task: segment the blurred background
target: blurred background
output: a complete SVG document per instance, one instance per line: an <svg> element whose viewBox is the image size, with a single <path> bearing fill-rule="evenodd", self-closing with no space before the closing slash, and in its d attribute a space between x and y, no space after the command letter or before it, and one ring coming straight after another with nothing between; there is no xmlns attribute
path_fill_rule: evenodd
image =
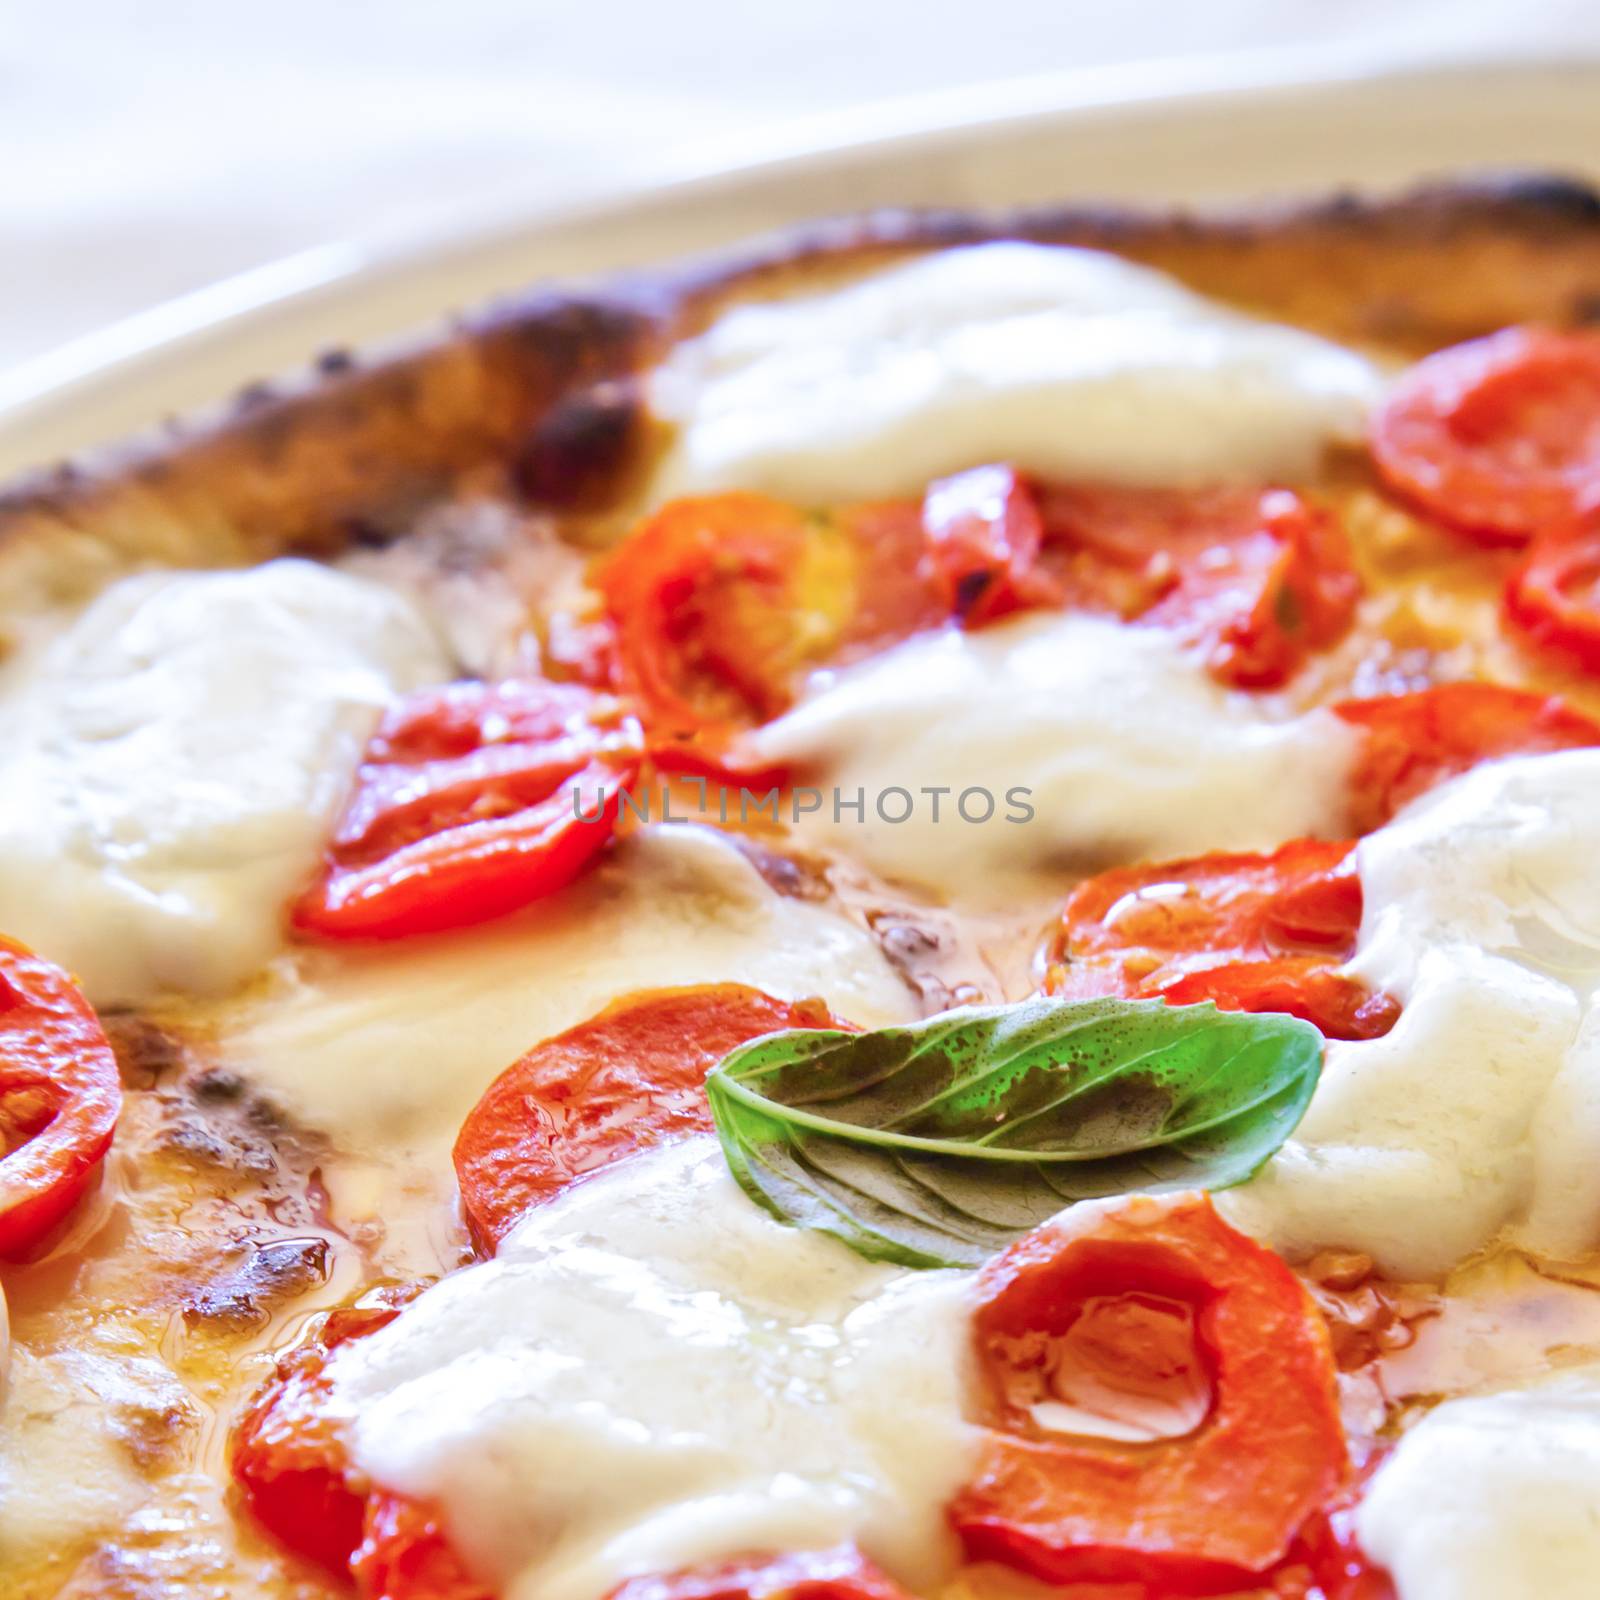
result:
<svg viewBox="0 0 1600 1600"><path fill-rule="evenodd" d="M1318 60L1418 61L1600 52L1600 0L1145 0L811 0L793 6L755 0L276 0L268 6L147 0L6 0L0 7L0 367L186 290L312 245L451 225L455 219L575 198L662 171L667 153L692 147L736 157L794 118L827 122L867 102L1064 69L1115 73L1141 61L1300 46Z"/></svg>

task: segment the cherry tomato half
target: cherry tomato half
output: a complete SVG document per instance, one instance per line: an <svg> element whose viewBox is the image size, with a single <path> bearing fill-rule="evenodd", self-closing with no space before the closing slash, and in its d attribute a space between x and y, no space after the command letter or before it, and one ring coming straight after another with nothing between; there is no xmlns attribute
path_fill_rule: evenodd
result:
<svg viewBox="0 0 1600 1600"><path fill-rule="evenodd" d="M1399 1016L1399 1005L1338 970L1354 951L1363 904L1350 841L1299 840L1268 854L1224 853L1108 871L1083 883L1071 895L1045 949L1047 992L1073 998L1118 995L1188 1004L1210 999L1224 1010L1288 1012L1311 1022L1330 1038L1369 1039L1387 1033Z"/></svg>
<svg viewBox="0 0 1600 1600"><path fill-rule="evenodd" d="M1560 656L1584 672L1600 674L1600 527L1548 535L1534 545L1527 560L1508 580L1503 602L1508 619L1537 647Z"/></svg>
<svg viewBox="0 0 1600 1600"><path fill-rule="evenodd" d="M121 1107L121 1086L116 1060L96 1015L72 979L63 970L14 941L0 937L0 1257L15 1258L30 1251L68 1214L96 1175L111 1143Z"/></svg>
<svg viewBox="0 0 1600 1600"><path fill-rule="evenodd" d="M1203 646L1212 675L1235 687L1261 689L1282 686L1312 652L1335 644L1350 626L1362 590L1347 541L1334 519L1286 489L1212 488L1179 491L1077 486L1042 490L1047 562L1057 571L1068 602L1173 629Z"/></svg>
<svg viewBox="0 0 1600 1600"><path fill-rule="evenodd" d="M1048 1583L1143 1583L1162 1596L1216 1593L1270 1572L1346 1478L1347 1459L1327 1330L1303 1286L1277 1256L1222 1222L1204 1195L1187 1194L1088 1208L1035 1230L987 1264L980 1273L973 1339L984 1390L980 1420L986 1427L977 1472L952 1503L951 1519L970 1559L998 1561ZM1085 1412L1117 1423L1115 1436L1084 1437Z"/></svg>
<svg viewBox="0 0 1600 1600"><path fill-rule="evenodd" d="M536 1046L494 1081L464 1122L453 1152L468 1227L483 1253L490 1254L525 1213L579 1179L631 1153L713 1128L703 1083L709 1070L736 1045L781 1028L847 1028L819 1001L783 1002L744 985L724 984L638 992L626 997L584 1023Z"/></svg>
<svg viewBox="0 0 1600 1600"><path fill-rule="evenodd" d="M349 1580L351 1561L362 1541L368 1498L347 1483L348 1461L340 1426L331 1413L328 1356L339 1344L382 1328L398 1313L394 1306L352 1307L330 1313L315 1336L277 1358L276 1370L253 1398L236 1425L230 1440L230 1468L247 1510L287 1548L342 1580Z"/></svg>
<svg viewBox="0 0 1600 1600"><path fill-rule="evenodd" d="M321 876L293 909L293 924L304 933L332 939L389 939L466 926L508 913L567 885L614 834L621 792L636 780L641 758L640 730L618 701L577 685L530 679L496 683L463 683L415 695L387 713L371 741L332 839Z"/></svg>
<svg viewBox="0 0 1600 1600"><path fill-rule="evenodd" d="M1389 821L1404 805L1428 789L1486 760L1600 745L1600 725L1558 697L1491 684L1467 682L1440 685L1411 693L1338 703L1331 709L1361 732L1362 740L1351 779L1352 822L1356 832L1367 833Z"/></svg>
<svg viewBox="0 0 1600 1600"><path fill-rule="evenodd" d="M931 484L924 498L922 516L932 569L947 613L967 626L981 626L1024 608L1059 603L1061 588L1038 567L1045 532L1037 500L1029 487L1010 466L994 465L976 468Z"/></svg>
<svg viewBox="0 0 1600 1600"><path fill-rule="evenodd" d="M1512 328L1430 355L1401 377L1372 421L1369 444L1380 475L1395 492L1445 523L1489 544L1520 544L1545 527L1566 523L1600 506L1600 333Z"/></svg>
<svg viewBox="0 0 1600 1600"><path fill-rule="evenodd" d="M851 542L831 521L757 494L726 494L673 501L644 523L604 562L597 579L616 637L622 690L636 696L653 737L723 732L766 721L789 706L799 674L829 653L855 606L856 565Z"/></svg>
<svg viewBox="0 0 1600 1600"><path fill-rule="evenodd" d="M275 1372L258 1391L235 1426L230 1442L230 1468L246 1509L284 1546L345 1584L352 1582L361 1600L492 1600L490 1592L470 1576L445 1537L438 1519L417 1502L353 1480L341 1420L333 1412L328 1364L331 1353L344 1343L376 1332L400 1313L398 1304L347 1307L330 1313L312 1337L279 1357Z"/></svg>
<svg viewBox="0 0 1600 1600"><path fill-rule="evenodd" d="M414 1500L375 1489L367 1499L361 1543L351 1559L350 1568L360 1600L496 1600L492 1591L470 1575L448 1540L440 1518Z"/></svg>

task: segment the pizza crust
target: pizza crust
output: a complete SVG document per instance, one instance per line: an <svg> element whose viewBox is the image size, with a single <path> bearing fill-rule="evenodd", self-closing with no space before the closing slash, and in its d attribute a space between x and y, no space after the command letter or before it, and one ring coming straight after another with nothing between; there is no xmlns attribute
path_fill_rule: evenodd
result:
<svg viewBox="0 0 1600 1600"><path fill-rule="evenodd" d="M430 507L482 493L560 511L601 512L624 505L660 440L644 407L639 374L736 298L818 288L911 253L1006 238L1101 248L1150 265L1219 300L1400 358L1521 321L1576 324L1600 320L1600 193L1572 179L1529 175L1431 185L1385 199L1343 195L1313 204L1197 213L1090 206L1043 207L989 216L953 211L893 211L811 225L720 258L615 277L581 289L543 290L469 315L406 349L362 359L333 350L299 376L252 385L218 411L33 475L0 494L0 573L6 598L0 620L80 598L131 564L245 565L290 552L324 557L397 538Z"/></svg>
<svg viewBox="0 0 1600 1600"><path fill-rule="evenodd" d="M1435 186L1383 201L1342 197L1309 206L1191 215L1097 207L1047 208L987 218L952 212L885 213L808 227L725 258L529 296L473 315L407 348L363 359L332 352L301 376L251 387L218 411L35 475L0 494L0 653L45 614L74 607L135 566L249 566L288 553L332 559L372 554L433 526L442 566L482 509L602 539L626 512L663 439L645 404L642 374L736 299L814 291L914 253L1003 238L1099 247L1151 265L1216 298L1400 359L1519 320L1572 324L1600 320L1600 194L1561 179L1521 178ZM239 1081L185 1054L160 1069L130 1065L136 1109L124 1123L117 1160L141 1168L139 1238L106 1237L73 1298L19 1321L20 1340L70 1350L105 1306L138 1305L150 1349L173 1314L203 1333L195 1363L177 1374L225 1417L292 1325L389 1265L382 1239L349 1238L325 1226L320 1149L254 1102ZM214 1480L224 1475L214 1451L201 1483L164 1458L132 1462L158 1510L178 1506L181 1531L164 1536L129 1522L81 1570L73 1593L173 1594L175 1552L241 1593L324 1593L222 1515ZM53 1594L62 1568L0 1578L0 1593ZM162 1549L141 1568L142 1539Z"/></svg>

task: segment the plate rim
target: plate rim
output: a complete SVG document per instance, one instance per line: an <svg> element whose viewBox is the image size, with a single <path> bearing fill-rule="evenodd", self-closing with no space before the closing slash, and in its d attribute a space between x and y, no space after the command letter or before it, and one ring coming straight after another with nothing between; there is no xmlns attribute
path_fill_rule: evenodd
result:
<svg viewBox="0 0 1600 1600"><path fill-rule="evenodd" d="M772 122L742 137L738 156L707 140L667 148L648 166L576 196L531 199L525 191L496 194L456 213L442 212L422 222L329 240L201 285L79 335L0 370L0 449L62 409L214 340L223 349L231 336L292 308L334 304L372 284L397 284L542 237L624 216L630 207L651 200L703 206L766 179L911 155L981 137L1023 136L1138 113L1167 116L1239 101L1263 104L1300 95L1461 91L1477 82L1528 87L1551 81L1595 84L1600 104L1600 52L1559 57L1534 49L1489 61L1469 51L1381 48L1359 42L1338 48L1295 45L1054 70L869 101L843 109ZM401 338L423 334L453 314L448 302L394 332ZM314 356L308 348L283 362L291 372Z"/></svg>

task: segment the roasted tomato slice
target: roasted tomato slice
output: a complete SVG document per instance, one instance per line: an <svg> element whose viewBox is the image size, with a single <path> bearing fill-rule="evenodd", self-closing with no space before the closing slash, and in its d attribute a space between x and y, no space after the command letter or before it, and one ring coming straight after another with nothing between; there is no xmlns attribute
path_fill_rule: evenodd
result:
<svg viewBox="0 0 1600 1600"><path fill-rule="evenodd" d="M855 606L856 564L852 543L833 521L755 494L726 494L673 501L636 529L602 566L597 579L616 636L622 688L638 697L653 736L684 736L727 732L763 722L788 708L799 676L832 650Z"/></svg>
<svg viewBox="0 0 1600 1600"><path fill-rule="evenodd" d="M1427 356L1399 380L1371 423L1370 445L1379 473L1392 489L1440 520L1486 543L1521 543L1544 527L1567 523L1600 506L1600 333L1513 328Z"/></svg>
<svg viewBox="0 0 1600 1600"><path fill-rule="evenodd" d="M329 1353L341 1343L381 1328L398 1313L394 1306L344 1309L330 1314L316 1337L278 1357L276 1371L258 1393L233 1429L229 1464L247 1510L276 1538L299 1555L341 1579L349 1580L351 1561L362 1541L368 1498L347 1483L347 1458L338 1424L329 1413L331 1383L326 1370Z"/></svg>
<svg viewBox="0 0 1600 1600"><path fill-rule="evenodd" d="M1351 781L1353 827L1362 834L1381 826L1419 794L1483 761L1524 754L1539 754L1600 744L1600 725L1557 697L1484 683L1452 683L1401 695L1339 703L1332 709L1363 735Z"/></svg>
<svg viewBox="0 0 1600 1600"><path fill-rule="evenodd" d="M295 906L292 919L301 932L331 939L388 939L466 926L508 913L570 883L613 835L621 792L638 778L641 739L637 725L616 700L579 686L534 680L456 684L414 696L387 713L371 740L318 879Z"/></svg>
<svg viewBox="0 0 1600 1600"><path fill-rule="evenodd" d="M340 1423L332 1411L329 1356L338 1346L377 1331L398 1315L398 1304L350 1307L330 1313L314 1336L278 1358L276 1370L253 1399L233 1429L229 1463L246 1509L284 1546L343 1582L353 1581L362 1600L492 1600L487 1590L469 1575L444 1536L438 1519L418 1503L366 1485L353 1486Z"/></svg>
<svg viewBox="0 0 1600 1600"><path fill-rule="evenodd" d="M1387 1571L1363 1550L1355 1532L1356 1510L1370 1471L1365 1466L1356 1480L1346 1484L1325 1509L1315 1514L1302 1528L1286 1557L1273 1572L1271 1585L1258 1593L1252 1591L1236 1600L1397 1600L1395 1587Z"/></svg>
<svg viewBox="0 0 1600 1600"><path fill-rule="evenodd" d="M922 517L933 575L947 613L968 626L981 626L1023 608L1060 603L1061 587L1038 567L1045 531L1038 503L1030 487L1010 467L991 464L932 483L924 499Z"/></svg>
<svg viewBox="0 0 1600 1600"><path fill-rule="evenodd" d="M1055 567L1068 602L1173 629L1203 646L1212 675L1232 686L1259 689L1281 686L1311 653L1337 643L1352 621L1362 588L1344 534L1332 518L1287 489L1218 488L1178 491L1079 486L1045 490L1042 501L1049 562Z"/></svg>
<svg viewBox="0 0 1600 1600"><path fill-rule="evenodd" d="M758 1557L685 1571L668 1576L631 1578L612 1593L610 1600L911 1600L908 1595L851 1546L829 1550L771 1557Z"/></svg>
<svg viewBox="0 0 1600 1600"><path fill-rule="evenodd" d="M468 1116L455 1143L454 1159L468 1225L482 1252L489 1255L526 1212L582 1177L637 1151L713 1128L703 1084L709 1069L737 1045L763 1034L789 1028L846 1028L819 1000L785 1002L743 985L725 984L645 991L628 996L582 1024L536 1046L495 1080Z"/></svg>
<svg viewBox="0 0 1600 1600"><path fill-rule="evenodd" d="M96 1015L68 974L17 942L0 937L0 1257L15 1258L28 1252L68 1214L96 1175L111 1142L121 1107L120 1080L115 1058Z"/></svg>
<svg viewBox="0 0 1600 1600"><path fill-rule="evenodd" d="M1330 1038L1367 1039L1387 1033L1399 1015L1398 1004L1337 970L1353 954L1363 909L1351 842L1300 840L1267 854L1225 853L1109 871L1083 883L1073 892L1045 949L1047 992L1075 998L1116 995L1186 1004L1212 999L1221 1009L1288 1012L1311 1022Z"/></svg>
<svg viewBox="0 0 1600 1600"><path fill-rule="evenodd" d="M446 1537L440 1519L416 1501L375 1490L367 1499L362 1540L349 1565L361 1600L495 1600L492 1591L470 1575Z"/></svg>
<svg viewBox="0 0 1600 1600"><path fill-rule="evenodd" d="M1543 537L1533 548L1526 562L1509 578L1503 599L1508 619L1535 645L1560 657L1584 672L1600 674L1600 525Z"/></svg>
<svg viewBox="0 0 1600 1600"><path fill-rule="evenodd" d="M974 1325L985 1431L977 1472L952 1503L951 1519L970 1559L997 1561L1050 1583L1145 1583L1160 1595L1218 1592L1269 1572L1345 1478L1347 1463L1327 1330L1302 1285L1276 1256L1223 1223L1203 1194L1133 1198L1109 1208L1085 1207L1032 1232L981 1271Z"/></svg>

